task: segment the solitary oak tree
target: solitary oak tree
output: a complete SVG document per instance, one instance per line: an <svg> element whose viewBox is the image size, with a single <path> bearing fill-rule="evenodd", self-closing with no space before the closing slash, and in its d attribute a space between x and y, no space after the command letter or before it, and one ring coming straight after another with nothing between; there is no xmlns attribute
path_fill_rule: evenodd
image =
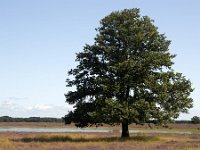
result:
<svg viewBox="0 0 200 150"><path fill-rule="evenodd" d="M139 9L124 9L126 10L114 12L104 18L100 22L100 27L96 29L98 33L96 34L94 45L86 45L81 52L77 54L78 65L67 73L73 77L67 79L67 87L76 87L74 91L69 91L65 94L67 103L73 104L75 109L67 114L64 118L66 123L74 122L77 127L83 127L95 124L95 125L108 124L113 125L118 124L122 124L122 137L129 137L128 125L132 123L143 123L152 122L164 124L177 118L181 112L186 113L192 106L192 99L189 94L194 90L191 87L191 82L180 73L175 72L172 68L174 55L170 54L169 49L170 41L166 39L165 35L158 32L157 27L153 25L153 21L148 16L140 16Z"/></svg>

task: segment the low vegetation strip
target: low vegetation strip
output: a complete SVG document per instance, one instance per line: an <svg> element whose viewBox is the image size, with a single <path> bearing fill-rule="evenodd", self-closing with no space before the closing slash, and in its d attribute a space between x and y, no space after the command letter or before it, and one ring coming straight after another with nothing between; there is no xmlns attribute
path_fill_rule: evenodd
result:
<svg viewBox="0 0 200 150"><path fill-rule="evenodd" d="M49 136L41 135L43 136L29 137L24 137L20 139L13 139L13 141L24 142L116 142L133 141L140 141L144 142L153 141L157 141L160 139L156 136L144 136L138 135L140 136L135 136L128 138L111 137L92 138L73 138L69 136Z"/></svg>

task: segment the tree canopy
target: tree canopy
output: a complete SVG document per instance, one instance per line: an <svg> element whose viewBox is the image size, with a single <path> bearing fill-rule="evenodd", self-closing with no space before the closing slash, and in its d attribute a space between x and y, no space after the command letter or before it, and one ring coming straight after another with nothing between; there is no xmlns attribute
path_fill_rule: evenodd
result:
<svg viewBox="0 0 200 150"><path fill-rule="evenodd" d="M78 64L75 68L70 70L68 73L71 77L67 79L67 87L76 87L76 89L65 94L67 103L73 104L75 109L67 114L65 118L66 123L74 122L79 127L83 127L94 124L98 125L102 123L113 125L122 123L122 137L129 137L128 125L132 123L144 123L153 121L162 124L166 123L178 117L181 112L186 113L192 106L192 99L189 94L194 90L191 87L191 82L180 73L176 72L172 69L174 55L169 52L169 48L170 42L165 35L158 32L158 28L154 25L152 20L147 16L141 16L138 9L125 9L125 10L113 12L100 21L100 27L97 28L97 34L93 45L85 45L82 52L79 52L76 57Z"/></svg>

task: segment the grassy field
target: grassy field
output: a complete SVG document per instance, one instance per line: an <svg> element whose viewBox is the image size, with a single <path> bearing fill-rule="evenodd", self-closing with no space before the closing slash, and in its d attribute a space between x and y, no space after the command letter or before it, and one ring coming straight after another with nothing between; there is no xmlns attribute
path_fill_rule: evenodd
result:
<svg viewBox="0 0 200 150"><path fill-rule="evenodd" d="M131 134L131 139L120 139L120 132L110 133L26 133L6 132L2 132L0 135L0 150L89 150L136 150L196 150L200 149L200 134L193 134L189 135L179 134ZM0 123L0 127L61 127L65 127L63 124L59 123ZM199 133L199 125L193 125L183 124L179 125L175 124L171 124L167 130L181 130L188 131L188 130L197 131L194 133ZM131 129L164 129L161 127L154 126L150 128L151 127L145 126L139 126L131 125ZM115 129L119 129L121 127L114 127ZM101 128L111 128L106 126ZM69 125L68 127L73 127L73 125Z"/></svg>
<svg viewBox="0 0 200 150"><path fill-rule="evenodd" d="M156 129L160 130L185 131L199 132L200 134L200 124L168 124L168 127L154 126L156 125L151 124L151 126L147 125L148 124L143 125L139 125L131 124L130 126L129 124L129 129L132 130L136 129L139 130L152 130ZM73 124L69 125L65 125L64 123L58 123L50 122L52 123L44 122L0 122L0 127L25 127L42 128L76 128ZM97 128L108 129L112 129L116 131L117 131L121 130L121 126L111 126L106 125ZM91 128L96 128L96 126L91 126L93 127L88 127Z"/></svg>
<svg viewBox="0 0 200 150"><path fill-rule="evenodd" d="M67 127L74 127L74 125L73 124L69 125L66 125L62 122L0 122L0 127L54 127L58 128ZM173 124L168 124L168 128L175 129L199 129L200 131L200 124L179 124L171 123ZM150 128L147 124L145 125L138 125L132 124L128 126L131 128L132 128L136 129L134 128L140 129L138 128L146 129ZM161 129L161 128L165 129L165 128L160 126L156 126L152 124L151 123L151 128L157 128ZM113 127L106 125L104 126L102 127L104 128L113 128ZM118 126L117 127L118 129Z"/></svg>

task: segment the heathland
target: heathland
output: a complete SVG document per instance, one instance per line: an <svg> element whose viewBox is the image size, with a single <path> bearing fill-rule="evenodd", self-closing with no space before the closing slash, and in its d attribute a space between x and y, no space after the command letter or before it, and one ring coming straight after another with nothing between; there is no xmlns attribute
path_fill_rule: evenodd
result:
<svg viewBox="0 0 200 150"><path fill-rule="evenodd" d="M163 150L183 150L181 149L190 150L195 150L200 149L200 125L188 124L169 124L167 128L151 125L152 126L144 125L136 125L134 124L129 126L131 130L138 130L155 131L159 130L166 131L174 131L189 132L192 134L165 133L131 133L131 138L120 138L120 126L111 127L109 126L103 126L98 128L103 129L112 129L113 133L56 133L49 133L17 132L0 132L0 150L63 150L77 150L81 149L86 150L88 149L93 150L122 150L154 150L158 149ZM62 123L35 123L27 122L29 123L19 122L18 123L12 122L10 123L8 122L6 123L0 123L0 128L6 127L7 128L17 127L36 128L74 128L74 125L68 125L66 126ZM92 128L97 128L93 126Z"/></svg>

